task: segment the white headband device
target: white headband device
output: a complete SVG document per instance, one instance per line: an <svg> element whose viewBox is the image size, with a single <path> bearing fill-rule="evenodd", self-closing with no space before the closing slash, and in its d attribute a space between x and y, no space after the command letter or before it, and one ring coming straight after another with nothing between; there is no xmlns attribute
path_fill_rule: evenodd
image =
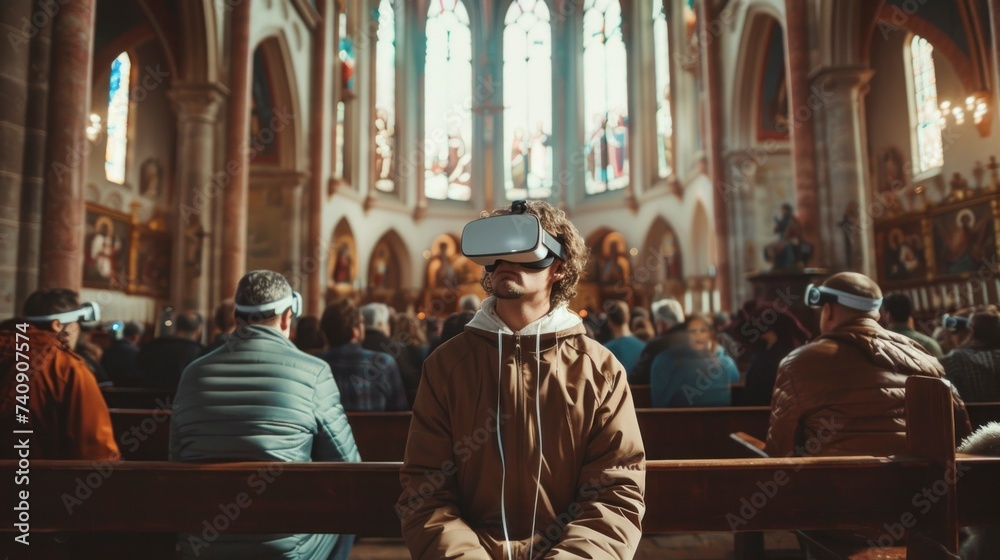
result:
<svg viewBox="0 0 1000 560"><path fill-rule="evenodd" d="M48 322L58 320L60 323L67 324L75 322L95 322L100 321L101 316L99 303L94 302L89 302L76 309L64 312L45 315L24 317L29 322L35 323Z"/></svg>
<svg viewBox="0 0 1000 560"><path fill-rule="evenodd" d="M299 317L302 309L302 300L301 295L297 292L293 291L290 295L273 302L257 305L247 305L235 304L236 311L242 315L249 315L258 314L269 317L285 310L291 307L293 319Z"/></svg>
<svg viewBox="0 0 1000 560"><path fill-rule="evenodd" d="M839 304L852 309L869 312L879 310L882 304L883 298L868 298L849 293L836 289L824 286L818 286L810 285L806 291L806 304L812 306L816 306L827 302L822 302L818 294L826 294L836 297L835 303Z"/></svg>

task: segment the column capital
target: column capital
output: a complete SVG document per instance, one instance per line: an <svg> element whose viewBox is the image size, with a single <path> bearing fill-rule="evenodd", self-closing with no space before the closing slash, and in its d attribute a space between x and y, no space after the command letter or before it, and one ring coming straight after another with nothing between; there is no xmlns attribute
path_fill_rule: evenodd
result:
<svg viewBox="0 0 1000 560"><path fill-rule="evenodd" d="M167 93L169 99L180 120L194 120L213 124L217 119L218 112L222 102L229 94L229 90L220 83L185 83L181 82L174 85Z"/></svg>
<svg viewBox="0 0 1000 560"><path fill-rule="evenodd" d="M867 87L875 71L871 68L856 66L842 66L838 67L823 67L809 74L809 82L823 90L833 90L837 93L841 93L846 90L859 89L863 93L867 92Z"/></svg>

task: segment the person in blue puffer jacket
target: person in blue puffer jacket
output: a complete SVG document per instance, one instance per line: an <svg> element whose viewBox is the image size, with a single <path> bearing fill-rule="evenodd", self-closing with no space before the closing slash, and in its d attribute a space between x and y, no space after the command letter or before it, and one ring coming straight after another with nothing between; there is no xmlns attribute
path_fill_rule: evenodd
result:
<svg viewBox="0 0 1000 560"><path fill-rule="evenodd" d="M689 316L686 323L687 344L661 352L654 360L651 370L651 403L653 407L719 407L732 405L730 384L739 381L739 372L733 360L715 340L711 321L702 314L696 313Z"/></svg>
<svg viewBox="0 0 1000 560"><path fill-rule="evenodd" d="M300 462L320 461L357 462L361 460L328 363L298 350L289 339L291 321L300 311L301 299L279 273L261 270L248 273L240 281L235 295L237 328L222 346L190 364L183 373L174 402L170 438L170 460L186 462L226 462L249 461ZM196 533L177 535L183 558L245 558L338 560L347 559L355 536L330 534L283 534L231 535L222 530L210 534Z"/></svg>

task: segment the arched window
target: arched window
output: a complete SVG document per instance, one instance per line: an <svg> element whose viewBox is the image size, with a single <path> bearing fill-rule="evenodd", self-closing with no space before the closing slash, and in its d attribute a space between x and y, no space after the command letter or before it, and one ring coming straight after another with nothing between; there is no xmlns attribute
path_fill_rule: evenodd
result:
<svg viewBox="0 0 1000 560"><path fill-rule="evenodd" d="M943 147L937 95L936 75L933 57L933 46L924 38L914 35L909 43L909 67L911 75L910 83L912 84L910 109L914 140L914 161L917 174L943 166Z"/></svg>
<svg viewBox="0 0 1000 560"><path fill-rule="evenodd" d="M655 73L656 122L658 174L660 178L667 178L672 171L673 163L673 150L672 135L673 129L671 96L669 32L667 20L663 10L663 0L652 0L653 30Z"/></svg>
<svg viewBox="0 0 1000 560"><path fill-rule="evenodd" d="M518 0L511 4L506 14L503 38L504 152L507 157L503 160L506 193L509 200L528 198L546 198L551 195L553 179L552 128L552 54L550 12L544 0Z"/></svg>
<svg viewBox="0 0 1000 560"><path fill-rule="evenodd" d="M472 140L472 46L469 15L461 0L434 0L430 4L426 26L425 91L424 110L425 168L425 194L430 199L467 201L471 199Z"/></svg>
<svg viewBox="0 0 1000 560"><path fill-rule="evenodd" d="M129 99L129 91L131 64L130 56L123 51L112 63L109 84L109 96L107 122L107 142L105 160L105 173L108 181L119 184L124 184L125 180L128 137Z"/></svg>
<svg viewBox="0 0 1000 560"><path fill-rule="evenodd" d="M583 68L584 84L583 95L586 165L585 192L589 195L622 188L629 182L628 102L626 49L621 30L622 16L619 0L585 0L583 22Z"/></svg>
<svg viewBox="0 0 1000 560"><path fill-rule="evenodd" d="M395 123L395 16L392 0L381 0L378 9L378 20L377 43L375 48L376 68L374 129L374 186L381 191L390 193L395 191L394 171Z"/></svg>

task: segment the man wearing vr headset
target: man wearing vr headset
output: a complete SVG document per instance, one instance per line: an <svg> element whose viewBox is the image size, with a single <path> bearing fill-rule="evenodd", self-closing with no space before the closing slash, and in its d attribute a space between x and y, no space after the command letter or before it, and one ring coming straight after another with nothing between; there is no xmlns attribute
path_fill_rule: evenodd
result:
<svg viewBox="0 0 1000 560"><path fill-rule="evenodd" d="M261 270L248 273L238 283L235 299L237 327L225 345L190 364L183 373L174 402L171 425L170 458L175 461L196 462L216 461L353 462L361 461L340 400L338 389L327 362L299 351L289 339L292 320L301 313L301 298L279 273ZM200 534L179 534L178 539L183 558L244 558L347 559L353 542L353 535L316 534L274 535L220 535L210 543Z"/></svg>
<svg viewBox="0 0 1000 560"><path fill-rule="evenodd" d="M109 412L94 376L80 356L73 352L80 333L80 322L100 320L99 306L90 303L80 306L76 292L66 289L42 289L31 294L23 305L23 317L8 322L9 328L0 331L0 398L0 427L7 438L12 438L12 430L32 430L30 450L31 459L86 459L98 461L113 461L119 459L119 449L116 445ZM18 378L17 363L24 360L26 355L29 364L28 393L17 392ZM28 408L27 423L15 423L16 404ZM2 445L1 458L17 459L14 443ZM20 395L27 395L27 403L15 399ZM16 326L24 323L30 325L23 331Z"/></svg>
<svg viewBox="0 0 1000 560"><path fill-rule="evenodd" d="M775 384L766 450L772 456L804 455L817 456L860 455L890 455L904 452L906 448L905 401L905 381L911 375L943 377L942 365L911 338L883 329L878 322L883 293L876 283L862 274L845 272L833 275L820 286L809 285L805 298L808 305L820 308L820 337L794 351L781 362ZM955 396L956 436L962 438L971 432L964 404Z"/></svg>
<svg viewBox="0 0 1000 560"><path fill-rule="evenodd" d="M542 201L520 202L467 225L462 238L463 254L486 268L481 283L489 296L463 332L440 346L426 360L414 407L401 478L403 490L396 507L406 542L414 559L465 558L522 559L549 556L612 559L632 558L641 537L645 456L624 369L609 351L586 335L580 317L566 308L588 258L585 243L563 212Z"/></svg>

